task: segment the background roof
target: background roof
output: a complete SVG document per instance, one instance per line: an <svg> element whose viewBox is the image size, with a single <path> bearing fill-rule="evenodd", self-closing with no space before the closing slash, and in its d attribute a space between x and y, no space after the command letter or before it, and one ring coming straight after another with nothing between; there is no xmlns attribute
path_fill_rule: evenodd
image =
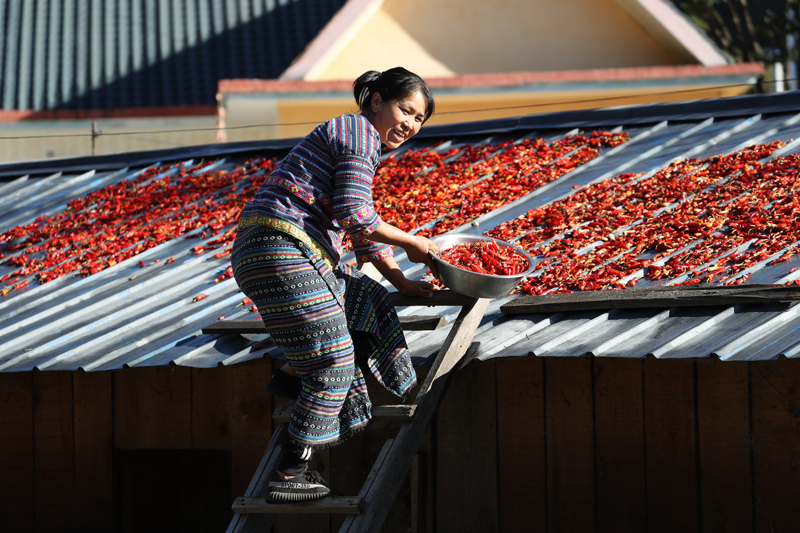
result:
<svg viewBox="0 0 800 533"><path fill-rule="evenodd" d="M225 234L194 239L209 228L207 206L231 205L268 171L268 159L283 156L292 142L219 145L169 151L0 166L0 214L0 233L29 224L42 215L84 214L88 233L75 239L95 239L108 226L85 200L65 211L69 201L135 182L140 199L159 190L166 196L152 198L153 212L162 208L173 188L214 182L206 191L192 189L177 213L191 213L194 221L181 236L164 239L86 278L76 271L41 286L35 280L0 298L0 371L101 369L172 364L200 367L223 365L279 353L266 336L220 336L201 334L201 328L223 316L234 318L255 318L241 303L243 298L232 279L221 279L229 258L213 256L224 244L196 256L193 249ZM605 148L593 159L523 197L477 219L484 232L593 183L625 173L653 173L677 160L727 154L749 145L800 138L800 106L797 93L780 94L554 114L427 128L401 150L411 152L433 146L440 153L453 149L456 162L466 147L539 137L551 143L582 130L626 131L631 140L613 148ZM765 359L796 355L800 344L799 306L740 306L715 308L563 313L513 316L502 315L498 308L509 299L497 299L491 304L475 339L481 343L479 358L519 356L601 356L646 357L649 353L661 358L706 357L714 353L725 359ZM748 283L784 283L800 276L798 255L776 265L764 261L750 268ZM407 336L414 357L428 358L441 344L449 328L429 332L410 332ZM452 320L458 309L414 308L401 310L401 314L444 314ZM160 218L143 221L138 230L156 231ZM401 267L419 275L422 271L397 254ZM798 153L798 142L789 142L780 154ZM0 277L16 269L7 260L0 267ZM0 249L11 259L26 250ZM476 231L469 224L453 231ZM22 236L6 244L21 243ZM125 249L138 251L135 244Z"/></svg>
<svg viewBox="0 0 800 533"><path fill-rule="evenodd" d="M210 0L121 0L94 2L79 0L0 0L0 101L4 110L100 109L201 104L214 104L218 80L229 78L277 78L347 0L256 0L234 1Z"/></svg>

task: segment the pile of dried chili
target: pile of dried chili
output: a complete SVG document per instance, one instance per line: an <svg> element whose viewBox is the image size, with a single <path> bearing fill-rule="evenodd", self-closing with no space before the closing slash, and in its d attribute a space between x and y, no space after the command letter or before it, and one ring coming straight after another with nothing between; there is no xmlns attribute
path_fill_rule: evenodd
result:
<svg viewBox="0 0 800 533"><path fill-rule="evenodd" d="M234 226L242 208L254 194L264 177L275 165L273 158L248 159L229 170L217 170L215 163L203 162L192 165L183 163L150 167L139 172L131 179L118 182L71 201L63 211L51 216L43 215L30 224L15 227L0 235L0 247L10 253L6 264L17 269L0 279L10 290L19 289L34 277L42 284L75 271L85 276L96 273L158 245L191 232L203 239L223 233L220 237L193 248L194 254L229 245L235 236Z"/></svg>
<svg viewBox="0 0 800 533"><path fill-rule="evenodd" d="M706 283L740 284L750 276L744 270L759 264L771 264L786 260L795 253L800 233L800 223L796 222L800 207L798 170L800 157L793 155L767 161L768 156L786 143L777 141L767 144L750 146L731 154L703 159L678 161L648 176L622 175L579 189L567 198L533 210L490 231L489 235L512 241L535 256L540 256L539 269L524 285L525 292L536 294L584 290L617 289L635 285L641 279L683 284Z"/></svg>
<svg viewBox="0 0 800 533"><path fill-rule="evenodd" d="M439 257L449 263L459 268L483 274L496 275L519 275L529 267L529 260L513 248L499 245L493 240L485 242L467 243L456 245L439 252Z"/></svg>

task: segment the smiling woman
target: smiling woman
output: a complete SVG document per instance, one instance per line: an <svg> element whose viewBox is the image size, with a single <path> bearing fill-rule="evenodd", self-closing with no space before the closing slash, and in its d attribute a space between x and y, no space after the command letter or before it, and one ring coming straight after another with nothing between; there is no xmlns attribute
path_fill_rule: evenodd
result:
<svg viewBox="0 0 800 533"><path fill-rule="evenodd" d="M397 148L403 142L418 132L420 127L434 112L434 100L429 88L421 78L401 67L396 67L382 73L375 71L367 71L354 82L354 95L359 105L362 115L366 116L378 132L382 143L391 149Z"/></svg>
<svg viewBox="0 0 800 533"><path fill-rule="evenodd" d="M417 383L399 320L386 290L378 283L362 275L352 266L339 264L343 235L349 235L358 262L370 262L403 294L433 297L431 283L407 279L393 258L392 246L402 247L411 261L425 263L436 273L431 253L437 251L435 244L423 236L413 236L379 219L373 204L372 181L380 160L381 144L393 149L415 135L434 110L433 96L424 81L416 75L399 67L383 72L369 71L354 81L354 95L362 113L342 115L317 127L277 165L242 212L231 256L234 277L242 291L255 303L270 335L286 356L290 365L275 373L267 390L296 400L290 419L290 441L283 446L282 461L269 487L271 498L282 502L320 498L331 492L318 473L307 470L314 449L335 445L370 424L371 406L361 368L369 368L381 384L397 396L404 397Z"/></svg>

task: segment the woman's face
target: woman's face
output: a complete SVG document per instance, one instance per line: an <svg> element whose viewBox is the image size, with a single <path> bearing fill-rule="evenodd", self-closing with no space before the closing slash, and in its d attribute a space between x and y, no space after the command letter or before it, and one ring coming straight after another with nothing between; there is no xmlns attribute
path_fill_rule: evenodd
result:
<svg viewBox="0 0 800 533"><path fill-rule="evenodd" d="M390 101L383 101L380 94L373 95L371 103L372 119L372 124L380 134L381 142L389 148L395 149L418 132L425 118L426 104L424 97L420 91L415 92L401 99Z"/></svg>

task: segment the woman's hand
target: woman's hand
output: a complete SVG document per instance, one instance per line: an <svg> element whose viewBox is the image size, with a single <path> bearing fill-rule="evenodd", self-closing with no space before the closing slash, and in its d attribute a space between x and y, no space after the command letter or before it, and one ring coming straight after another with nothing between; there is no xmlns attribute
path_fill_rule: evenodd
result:
<svg viewBox="0 0 800 533"><path fill-rule="evenodd" d="M419 236L410 236L412 240L409 245L403 247L410 261L417 263L424 263L430 268L434 276L438 279L438 271L435 263L431 255L438 252L438 247L429 239Z"/></svg>
<svg viewBox="0 0 800 533"><path fill-rule="evenodd" d="M433 297L433 291L439 288L428 282L420 280L410 280L404 277L402 281L395 285L399 292L409 296L421 296L431 298Z"/></svg>
<svg viewBox="0 0 800 533"><path fill-rule="evenodd" d="M411 296L433 297L433 291L439 288L428 282L424 281L411 280L405 277L393 257L389 257L378 261L373 261L373 264L382 275L401 293Z"/></svg>
<svg viewBox="0 0 800 533"><path fill-rule="evenodd" d="M379 227L372 233L368 237L368 239L374 241L401 247L405 250L409 260L413 262L426 264L431 270L434 276L438 279L438 272L432 254L438 252L438 248L431 240L424 237L409 234L387 223L381 221Z"/></svg>

